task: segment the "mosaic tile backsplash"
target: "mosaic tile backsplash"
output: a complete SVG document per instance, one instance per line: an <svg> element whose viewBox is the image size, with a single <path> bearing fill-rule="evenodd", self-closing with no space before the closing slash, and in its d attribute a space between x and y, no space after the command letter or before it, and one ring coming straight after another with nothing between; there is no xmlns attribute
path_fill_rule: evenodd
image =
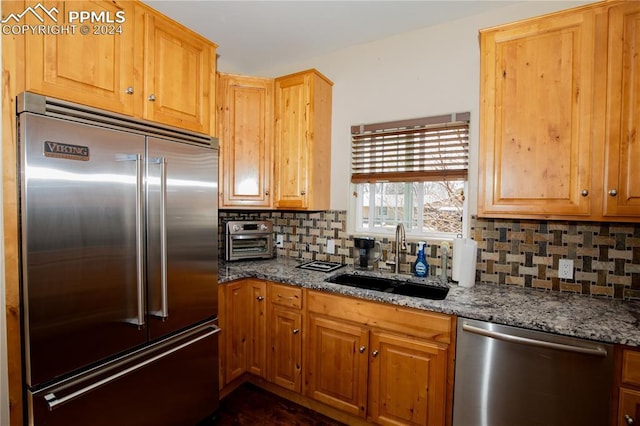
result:
<svg viewBox="0 0 640 426"><path fill-rule="evenodd" d="M552 221L502 220L472 218L470 237L478 242L476 280L487 283L535 288L550 291L572 292L595 296L640 300L640 224L592 223ZM224 247L223 224L225 220L243 220L266 219L274 222L274 235L284 235L284 246L275 250L274 256L279 256L353 264L353 237L346 233L347 212L342 210L314 212L250 211L221 210L220 215L220 248ZM442 271L440 241L428 242L427 253L430 275L441 275ZM381 242L382 256L375 268L392 270L395 257L393 239L383 238ZM401 253L401 273L411 273L417 251L415 242L409 241L406 253ZM575 275L573 279L558 279L559 259L573 259ZM335 254L328 254L326 249L329 238L335 242ZM451 257L446 264L447 275L451 277Z"/></svg>

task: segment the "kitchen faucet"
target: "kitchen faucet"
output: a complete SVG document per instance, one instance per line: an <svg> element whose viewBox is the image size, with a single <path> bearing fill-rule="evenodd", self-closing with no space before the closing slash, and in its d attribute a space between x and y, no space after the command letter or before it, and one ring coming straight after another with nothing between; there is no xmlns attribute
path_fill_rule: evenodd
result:
<svg viewBox="0 0 640 426"><path fill-rule="evenodd" d="M406 251L407 248L406 243L406 238L405 229L403 223L399 222L396 227L395 240L395 256L394 271L396 274L400 274L400 251Z"/></svg>

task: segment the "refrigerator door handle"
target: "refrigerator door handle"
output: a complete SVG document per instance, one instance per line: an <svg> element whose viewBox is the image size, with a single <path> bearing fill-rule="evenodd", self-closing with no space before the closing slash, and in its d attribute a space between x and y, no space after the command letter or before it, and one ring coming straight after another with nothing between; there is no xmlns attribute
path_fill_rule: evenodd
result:
<svg viewBox="0 0 640 426"><path fill-rule="evenodd" d="M136 245L136 271L137 317L129 319L126 322L134 325L140 328L145 325L144 286L144 231L143 227L144 223L144 216L143 200L144 202L143 185L144 180L143 171L143 163L141 154L135 154L130 157L136 161Z"/></svg>
<svg viewBox="0 0 640 426"><path fill-rule="evenodd" d="M215 325L211 324L206 327L209 331L170 349L145 360L137 364L102 379L91 384L59 398L54 392L47 393L44 397L50 412L57 408L76 399L81 397L85 394L109 383L144 367L178 351L199 341L220 332L222 330ZM64 388L71 386L71 383Z"/></svg>
<svg viewBox="0 0 640 426"><path fill-rule="evenodd" d="M151 159L150 162L160 165L160 253L161 285L161 309L158 311L151 311L150 314L163 320L167 319L169 315L168 311L167 260L167 214L167 162L165 157Z"/></svg>

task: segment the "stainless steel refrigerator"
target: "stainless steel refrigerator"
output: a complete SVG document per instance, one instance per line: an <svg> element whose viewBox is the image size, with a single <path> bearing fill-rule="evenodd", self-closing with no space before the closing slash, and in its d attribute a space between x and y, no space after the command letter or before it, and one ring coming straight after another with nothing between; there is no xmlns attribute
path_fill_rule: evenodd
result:
<svg viewBox="0 0 640 426"><path fill-rule="evenodd" d="M210 420L218 405L217 264L218 257L217 202L218 151L216 139L25 92L18 97L21 278L25 397L28 423L36 426L112 425L194 425Z"/></svg>

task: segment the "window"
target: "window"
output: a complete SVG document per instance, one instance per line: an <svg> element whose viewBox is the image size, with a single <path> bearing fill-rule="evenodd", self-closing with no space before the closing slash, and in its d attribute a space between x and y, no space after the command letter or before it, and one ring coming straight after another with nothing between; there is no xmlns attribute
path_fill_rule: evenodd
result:
<svg viewBox="0 0 640 426"><path fill-rule="evenodd" d="M464 197L468 173L468 148L469 112L449 115L394 122L352 126L352 171L351 180L355 187L355 231L371 234L392 234L397 224L403 223L408 234L418 236L432 236L447 237L462 234L463 226Z"/></svg>

